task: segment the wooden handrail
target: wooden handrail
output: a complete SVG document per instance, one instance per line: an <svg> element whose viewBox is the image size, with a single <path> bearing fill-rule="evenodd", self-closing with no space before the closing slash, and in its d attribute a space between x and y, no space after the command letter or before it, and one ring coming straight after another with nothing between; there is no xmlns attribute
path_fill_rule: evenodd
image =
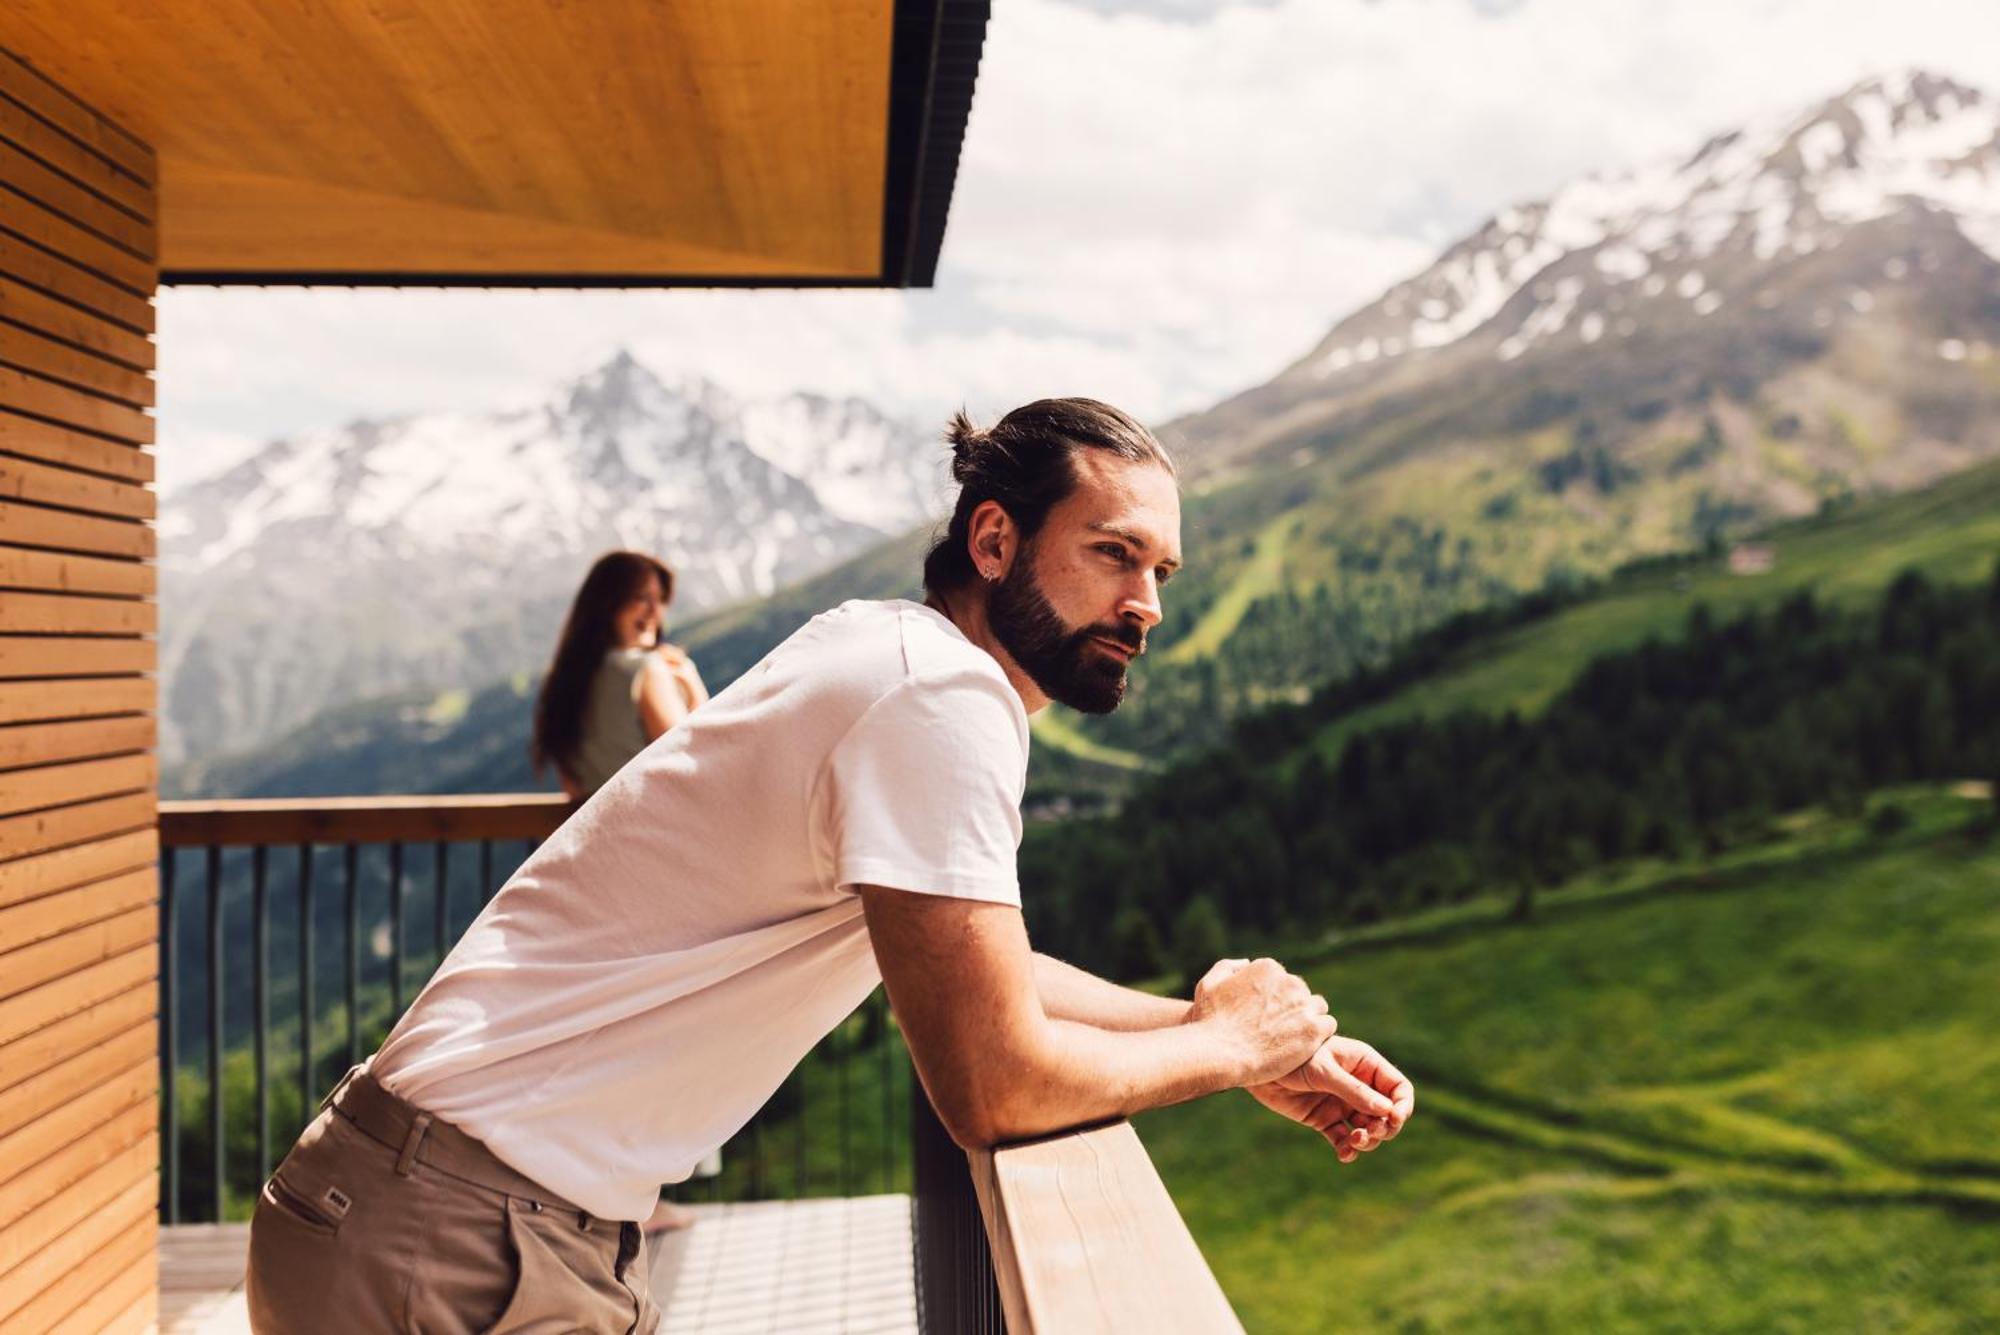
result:
<svg viewBox="0 0 2000 1335"><path fill-rule="evenodd" d="M1073 1332L1146 1332L1150 1335L1241 1332L1242 1328L1131 1125L1123 1121L969 1155L1010 1335L1069 1335Z"/></svg>
<svg viewBox="0 0 2000 1335"><path fill-rule="evenodd" d="M560 794L480 794L462 795L163 801L159 803L160 841L163 847L456 842L547 838L575 808Z"/></svg>

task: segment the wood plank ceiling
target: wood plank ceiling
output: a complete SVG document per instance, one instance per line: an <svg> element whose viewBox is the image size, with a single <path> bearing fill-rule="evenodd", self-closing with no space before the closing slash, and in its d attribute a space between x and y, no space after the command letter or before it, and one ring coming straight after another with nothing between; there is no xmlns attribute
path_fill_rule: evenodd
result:
<svg viewBox="0 0 2000 1335"><path fill-rule="evenodd" d="M318 0L310 5L241 0L132 4L127 0L10 0L0 8L0 49L10 50L157 150L162 214L160 259L163 281L885 282L885 188L892 170L892 105L912 107L920 125L945 106L952 172L972 75L937 98L931 71L957 8L975 69L985 6L880 0ZM924 21L920 95L892 94L892 52L907 65L912 10Z"/></svg>

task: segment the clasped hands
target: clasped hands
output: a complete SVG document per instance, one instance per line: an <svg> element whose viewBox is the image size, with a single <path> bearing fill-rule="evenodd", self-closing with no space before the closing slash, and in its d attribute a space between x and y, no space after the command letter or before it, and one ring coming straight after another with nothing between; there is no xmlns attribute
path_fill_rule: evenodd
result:
<svg viewBox="0 0 2000 1335"><path fill-rule="evenodd" d="M1320 1133L1333 1146L1338 1162L1346 1164L1398 1135L1414 1108L1414 1089L1410 1081L1366 1042L1331 1033L1334 1024L1322 998L1311 997L1312 1007L1331 1036L1323 1038L1306 1061L1282 1075L1245 1085L1246 1090L1267 1108ZM1217 1003L1220 985L1252 966L1248 959L1219 960L1194 988L1197 1012ZM1274 986L1279 991L1309 991L1301 980L1288 974ZM1274 961L1259 960L1252 972L1282 972ZM1241 992L1250 978L1246 975L1235 989L1222 989ZM1274 985L1267 978L1265 991Z"/></svg>

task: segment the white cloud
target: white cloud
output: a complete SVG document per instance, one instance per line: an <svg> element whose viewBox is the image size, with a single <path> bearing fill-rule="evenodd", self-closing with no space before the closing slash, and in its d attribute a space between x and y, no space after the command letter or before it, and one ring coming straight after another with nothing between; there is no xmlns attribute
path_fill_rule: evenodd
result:
<svg viewBox="0 0 2000 1335"><path fill-rule="evenodd" d="M1455 0L1271 0L1249 4L1169 0L1149 15L1125 0L1010 0L992 22L936 290L924 292L524 292L172 291L160 299L163 454L306 429L354 416L503 402L628 346L664 370L703 374L752 393L797 388L859 393L913 414L936 415L962 401L987 414L1039 393L1091 392L1158 420L1265 378L1308 346L1337 318L1505 204L1546 194L1570 176L1691 149L1707 132L1832 93L1885 65L1925 65L2000 93L2000 26L1978 0L1684 0L1528 0L1512 7Z"/></svg>

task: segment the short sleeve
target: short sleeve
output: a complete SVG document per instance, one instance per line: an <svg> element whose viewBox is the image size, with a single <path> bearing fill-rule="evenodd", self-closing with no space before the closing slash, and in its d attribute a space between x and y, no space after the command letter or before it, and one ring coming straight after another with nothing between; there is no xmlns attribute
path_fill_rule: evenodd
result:
<svg viewBox="0 0 2000 1335"><path fill-rule="evenodd" d="M823 782L838 887L866 885L1020 905L1016 857L1022 834L1020 803L1025 782L1027 741L1022 707L1005 683L966 673L942 681L906 680L876 701L832 751Z"/></svg>

